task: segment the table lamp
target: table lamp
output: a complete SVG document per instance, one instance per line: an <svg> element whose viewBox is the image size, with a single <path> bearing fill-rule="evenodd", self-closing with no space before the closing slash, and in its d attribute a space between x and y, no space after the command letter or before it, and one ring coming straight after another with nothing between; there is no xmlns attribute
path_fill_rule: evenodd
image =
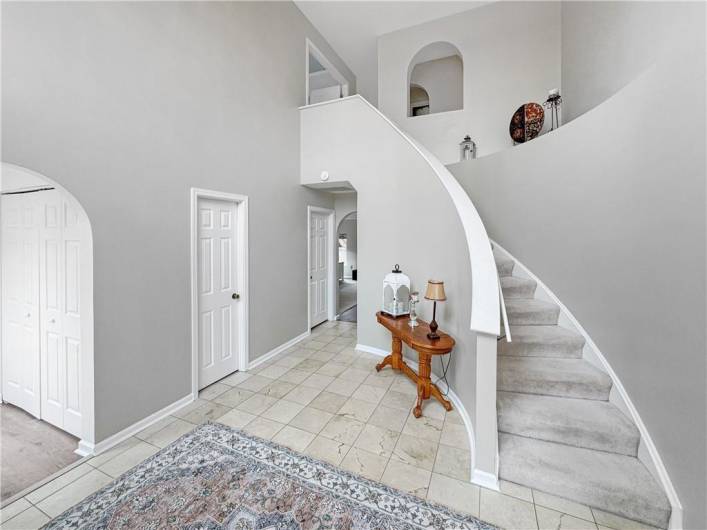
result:
<svg viewBox="0 0 707 530"><path fill-rule="evenodd" d="M445 301L446 297L444 289L444 284L442 281L430 280L429 279L425 295L425 299L433 301L433 318L429 325L430 331L426 336L431 340L435 340L441 337L436 333L438 326L435 319L436 317L436 307L437 301Z"/></svg>

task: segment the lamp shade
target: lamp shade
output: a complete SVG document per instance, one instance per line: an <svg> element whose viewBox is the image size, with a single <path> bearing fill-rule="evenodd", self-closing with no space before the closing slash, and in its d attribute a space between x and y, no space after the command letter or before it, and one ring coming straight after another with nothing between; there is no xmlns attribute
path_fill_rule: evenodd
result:
<svg viewBox="0 0 707 530"><path fill-rule="evenodd" d="M433 280L429 280L428 283L425 295L425 298L429 300L440 301L446 300L446 295L444 289L444 283L441 281Z"/></svg>

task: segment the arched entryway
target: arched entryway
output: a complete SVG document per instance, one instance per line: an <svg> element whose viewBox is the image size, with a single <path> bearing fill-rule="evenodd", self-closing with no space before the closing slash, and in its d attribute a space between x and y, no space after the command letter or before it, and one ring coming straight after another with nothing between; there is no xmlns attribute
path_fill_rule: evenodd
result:
<svg viewBox="0 0 707 530"><path fill-rule="evenodd" d="M337 312L339 320L356 322L357 318L356 312L357 298L358 267L357 262L357 212L353 211L344 216L340 221L337 229L338 241L337 269L338 287L338 305Z"/></svg>
<svg viewBox="0 0 707 530"><path fill-rule="evenodd" d="M0 380L2 384L2 400L75 437L77 455L85 455L92 451L94 439L93 332L93 258L91 225L86 212L72 194L50 178L22 167L2 163L2 328Z"/></svg>

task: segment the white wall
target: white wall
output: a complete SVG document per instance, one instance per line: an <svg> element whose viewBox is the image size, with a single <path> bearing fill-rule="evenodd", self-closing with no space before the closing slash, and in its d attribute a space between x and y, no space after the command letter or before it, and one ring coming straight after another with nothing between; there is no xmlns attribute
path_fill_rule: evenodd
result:
<svg viewBox="0 0 707 530"><path fill-rule="evenodd" d="M424 88L429 98L429 113L435 113L461 109L463 105L463 64L461 58L456 55L419 63L412 69L410 82Z"/></svg>
<svg viewBox="0 0 707 530"><path fill-rule="evenodd" d="M556 2L497 2L461 13L381 36L378 41L379 63L379 109L445 163L459 161L459 143L467 133L477 144L479 157L512 146L508 130L511 116L520 105L531 101L543 103L550 88L560 88L560 4ZM448 41L463 54L464 110L408 118L408 93L407 78L410 61L424 46L437 41Z"/></svg>
<svg viewBox="0 0 707 530"><path fill-rule="evenodd" d="M694 14L696 2L671 2L596 1L566 2L562 3L562 58L563 120L568 122L604 101L657 61L664 57L668 60L682 60L680 48L687 39L701 38L700 25L704 25L704 18Z"/></svg>
<svg viewBox="0 0 707 530"><path fill-rule="evenodd" d="M441 328L456 338L455 354L450 356L449 383L477 427L475 434L475 474L484 473L485 477L471 477L495 485L497 442L495 388L496 337L499 331L499 310L498 279L489 240L476 210L461 186L441 163L423 147L403 134L379 112L357 95L339 101L301 109L301 181L306 185L321 186L321 171L328 171L332 183L350 182L358 191L358 233L361 237L357 258L361 274L358 285L358 342L390 352L390 335L374 318L382 299L382 280L397 262L411 279L413 289L422 291L430 278L443 279L448 298L438 309L437 317ZM422 303L419 307L422 318L431 317L431 303ZM440 367L436 362L432 369L437 373ZM332 129L341 133L330 135Z"/></svg>
<svg viewBox="0 0 707 530"><path fill-rule="evenodd" d="M478 207L492 238L530 268L572 312L593 339L622 382L655 443L686 511L684 528L705 528L705 244L705 51L703 31L695 33L693 50L683 50L680 61L665 61L656 65L607 101L554 132L522 146L481 159L449 166ZM660 124L658 147L636 131L653 131ZM691 8L704 20L704 4L694 3ZM681 105L668 104L674 99Z"/></svg>
<svg viewBox="0 0 707 530"><path fill-rule="evenodd" d="M300 161L298 108L306 97L306 38L312 39L354 84L355 79L292 2L78 2L18 3L2 5L2 160L38 171L63 185L83 205L92 223L94 241L95 389L96 443L191 393L189 270L189 190L198 187L248 195L250 218L250 360L254 359L307 330L306 258L306 205L333 206L331 196L301 188L297 174Z"/></svg>
<svg viewBox="0 0 707 530"><path fill-rule="evenodd" d="M338 226L345 217L357 210L357 192L352 192L350 193L338 193L332 194L334 197L334 205L336 226Z"/></svg>

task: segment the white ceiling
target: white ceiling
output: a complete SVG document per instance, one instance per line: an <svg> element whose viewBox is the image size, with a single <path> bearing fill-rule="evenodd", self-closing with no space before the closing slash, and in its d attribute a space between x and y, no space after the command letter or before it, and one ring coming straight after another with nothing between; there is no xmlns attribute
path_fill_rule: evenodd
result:
<svg viewBox="0 0 707 530"><path fill-rule="evenodd" d="M357 77L358 92L373 103L377 103L377 38L381 35L474 8L489 1L465 0L449 1L445 0L433 1L372 1L330 0L326 1L294 0L299 8L352 70Z"/></svg>

